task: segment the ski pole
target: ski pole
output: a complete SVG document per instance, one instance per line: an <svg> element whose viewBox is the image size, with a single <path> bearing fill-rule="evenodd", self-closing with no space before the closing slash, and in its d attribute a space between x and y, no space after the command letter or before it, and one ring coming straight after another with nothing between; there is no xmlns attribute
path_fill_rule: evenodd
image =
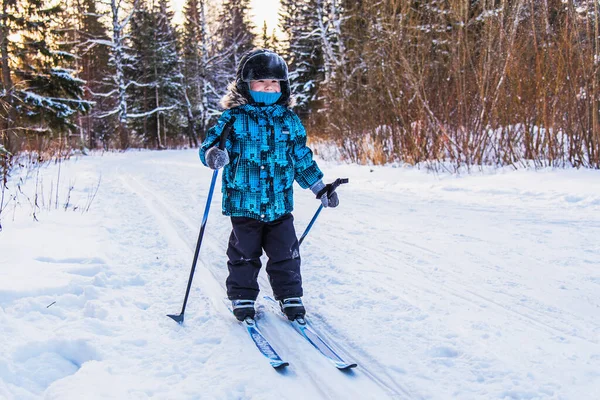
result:
<svg viewBox="0 0 600 400"><path fill-rule="evenodd" d="M181 313L179 314L172 314L166 315L182 325L184 319L184 315L196 266L200 250L202 240L209 212L217 176L218 176L218 169L213 171L213 173L202 222L196 247L193 261L182 308ZM232 117L226 124L220 137L219 147L222 151L225 147L225 143L236 117Z"/></svg>
<svg viewBox="0 0 600 400"><path fill-rule="evenodd" d="M306 229L299 240L299 246L303 242L304 238L305 238L315 222L320 213L324 207L321 203ZM328 198L335 192L336 188L342 184L348 183L350 179L344 178L338 178L332 183L328 185L327 196Z"/></svg>

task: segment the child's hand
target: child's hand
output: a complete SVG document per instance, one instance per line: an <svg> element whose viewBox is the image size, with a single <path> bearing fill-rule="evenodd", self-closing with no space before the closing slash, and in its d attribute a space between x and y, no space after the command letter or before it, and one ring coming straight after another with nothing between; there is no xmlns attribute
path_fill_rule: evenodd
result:
<svg viewBox="0 0 600 400"><path fill-rule="evenodd" d="M339 201L338 196L336 192L334 192L328 197L326 192L321 198L321 201L324 207L336 207L339 205Z"/></svg>
<svg viewBox="0 0 600 400"><path fill-rule="evenodd" d="M334 191L328 195L329 192L331 192L331 184L326 185L320 180L312 186L311 189L316 196L316 198L321 200L323 207L337 207L339 204L339 200L336 192Z"/></svg>
<svg viewBox="0 0 600 400"><path fill-rule="evenodd" d="M215 146L206 151L205 156L206 163L208 167L214 170L219 169L229 163L229 158L227 150L222 150Z"/></svg>

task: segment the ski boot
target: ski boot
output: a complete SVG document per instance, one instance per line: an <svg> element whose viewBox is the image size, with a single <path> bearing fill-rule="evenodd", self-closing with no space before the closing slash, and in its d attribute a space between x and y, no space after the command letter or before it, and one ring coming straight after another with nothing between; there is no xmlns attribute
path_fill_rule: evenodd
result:
<svg viewBox="0 0 600 400"><path fill-rule="evenodd" d="M243 322L247 318L254 319L255 315L255 307L254 309L255 301L253 300L247 300L237 299L232 301L232 310L234 315L238 320Z"/></svg>
<svg viewBox="0 0 600 400"><path fill-rule="evenodd" d="M279 301L280 306L281 310L287 317L291 321L298 319L303 320L306 312L305 308L300 297L294 297L290 298L287 298Z"/></svg>

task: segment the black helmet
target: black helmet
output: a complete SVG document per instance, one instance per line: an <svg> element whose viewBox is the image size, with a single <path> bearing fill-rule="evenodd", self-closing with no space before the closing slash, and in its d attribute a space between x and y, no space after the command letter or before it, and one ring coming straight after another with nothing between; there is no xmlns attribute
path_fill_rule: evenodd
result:
<svg viewBox="0 0 600 400"><path fill-rule="evenodd" d="M282 95L276 103L285 105L290 97L290 93L288 73L288 68L286 63L281 56L272 51L264 49L257 49L246 53L239 62L236 78L236 85L238 90L250 103L254 102L249 92L249 82L253 80L258 80L271 79L280 81L281 91Z"/></svg>
<svg viewBox="0 0 600 400"><path fill-rule="evenodd" d="M256 50L249 53L249 54L240 61L239 77L245 82L249 82L252 80L274 79L272 80L287 81L288 79L288 67L282 57L271 51L267 50Z"/></svg>

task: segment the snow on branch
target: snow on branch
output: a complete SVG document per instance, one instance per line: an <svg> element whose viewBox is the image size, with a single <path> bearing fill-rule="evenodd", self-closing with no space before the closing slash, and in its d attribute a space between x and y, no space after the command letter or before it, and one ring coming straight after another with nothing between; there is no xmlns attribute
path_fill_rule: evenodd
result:
<svg viewBox="0 0 600 400"><path fill-rule="evenodd" d="M159 107L144 113L134 114L128 114L128 118L141 118L149 116L158 112L166 111L171 110L177 107L177 105L171 105L173 106L165 107Z"/></svg>
<svg viewBox="0 0 600 400"><path fill-rule="evenodd" d="M89 88L86 89L93 95L93 96L98 97L108 98L112 96L118 92L118 90L116 89L109 91L111 92L103 93L99 93L95 92Z"/></svg>
<svg viewBox="0 0 600 400"><path fill-rule="evenodd" d="M120 108L116 108L112 110L105 113L99 114L98 114L97 118L99 119L103 119L109 117L113 115L119 114L120 110Z"/></svg>
<svg viewBox="0 0 600 400"><path fill-rule="evenodd" d="M58 77L64 80L68 80L74 82L82 84L86 84L86 81L75 77L71 74L76 71L70 69L60 68L53 68L50 72L51 75Z"/></svg>

